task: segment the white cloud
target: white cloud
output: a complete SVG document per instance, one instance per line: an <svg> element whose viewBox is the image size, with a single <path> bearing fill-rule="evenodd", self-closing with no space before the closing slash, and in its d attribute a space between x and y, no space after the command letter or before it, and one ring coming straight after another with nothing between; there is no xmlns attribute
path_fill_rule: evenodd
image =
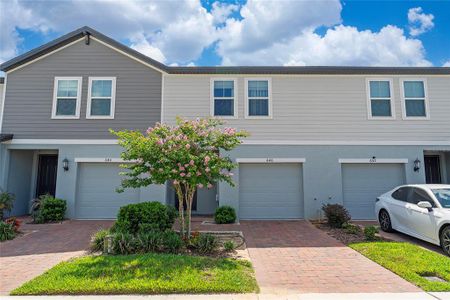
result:
<svg viewBox="0 0 450 300"><path fill-rule="evenodd" d="M434 27L434 23L433 22L434 16L431 14L424 14L421 7L416 7L408 10L409 33L412 36L417 36L426 32L430 30Z"/></svg>
<svg viewBox="0 0 450 300"><path fill-rule="evenodd" d="M186 0L148 1L130 0L104 1L99 0L91 1L79 1L75 0L59 1L46 0L40 1L12 0L14 1L0 1L2 16L0 20L1 33L0 60L6 60L18 54L21 42L17 29L21 29L44 32L66 33L82 26L88 25L116 39L131 41L133 47L160 60L165 59L164 62L174 62L187 63L198 58L205 47L209 46L215 38L215 27L213 23L213 16L204 9L199 0Z"/></svg>
<svg viewBox="0 0 450 300"><path fill-rule="evenodd" d="M239 6L235 4L230 4L218 2L214 2L212 5L211 13L213 17L214 24L223 24L229 17L232 13L237 11L239 10Z"/></svg>
<svg viewBox="0 0 450 300"><path fill-rule="evenodd" d="M338 0L315 2L313 6L310 1L265 1L249 0L246 4L242 6L240 13L243 19L242 20L228 19L224 28L220 30L220 41L218 47L218 53L222 55L228 52L237 50L248 52L271 46L275 43L283 42L287 41L300 34L302 31L323 26L329 26L341 22L340 15L342 7Z"/></svg>
<svg viewBox="0 0 450 300"><path fill-rule="evenodd" d="M444 67L450 67L450 60L449 60L442 65Z"/></svg>
<svg viewBox="0 0 450 300"><path fill-rule="evenodd" d="M314 7L309 2L303 1L295 2L296 7L290 2L273 2L269 1L259 2L249 0L241 9L242 20L228 20L225 28L221 29L221 39L218 44L217 51L222 58L222 65L357 65L380 66L421 66L432 65L425 58L425 51L421 41L413 38L407 38L402 29L395 26L387 25L378 32L368 30L360 31L355 27L340 25L329 28L322 37L314 31L321 26L330 26L340 22L341 4L336 1L320 2Z"/></svg>
<svg viewBox="0 0 450 300"><path fill-rule="evenodd" d="M104 1L100 0L88 1L67 0L63 1L44 0L40 1L15 0L7 2L0 0L0 10L2 14L0 21L0 62L12 58L21 52L21 38L17 29L29 30L45 34L49 32L58 34L65 33L85 25L90 26L116 39L129 42L131 47L163 63L174 65L188 65L200 57L205 49L217 42L216 52L221 59L223 65L326 65L419 66L432 64L425 57L425 52L422 42L413 37L434 27L432 15L423 13L420 7L410 9L408 13L411 37L407 37L402 29L388 24L379 31L359 30L354 27L342 25L341 17L342 3L338 0L316 1L313 6L311 1L248 0L244 5L228 4L214 2L210 13L202 6L200 0L153 0L149 1L131 0ZM319 28L328 28L322 36L316 32ZM238 10L241 18L237 19L232 17Z"/></svg>

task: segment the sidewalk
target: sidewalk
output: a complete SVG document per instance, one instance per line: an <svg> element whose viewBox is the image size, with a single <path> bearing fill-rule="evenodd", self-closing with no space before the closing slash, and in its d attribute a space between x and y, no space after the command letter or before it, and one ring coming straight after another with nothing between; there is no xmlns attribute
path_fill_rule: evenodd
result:
<svg viewBox="0 0 450 300"><path fill-rule="evenodd" d="M109 295L101 296L33 296L0 296L1 300L39 300L43 299L60 300L85 299L88 300L176 300L180 299L217 300L233 299L238 300L274 300L276 299L289 300L293 299L298 300L379 300L450 300L450 292L446 293L431 293L420 292L416 293L324 293L302 294L283 295L269 294L231 294L227 295L222 294L218 295L166 295L144 296L138 295L108 296Z"/></svg>

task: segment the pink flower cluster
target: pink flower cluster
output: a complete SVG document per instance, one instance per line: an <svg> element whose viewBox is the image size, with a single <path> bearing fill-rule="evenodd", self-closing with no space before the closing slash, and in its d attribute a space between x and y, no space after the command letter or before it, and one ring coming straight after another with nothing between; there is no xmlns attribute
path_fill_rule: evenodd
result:
<svg viewBox="0 0 450 300"><path fill-rule="evenodd" d="M225 129L224 127L223 133L229 135L234 135L236 133L236 129L227 127Z"/></svg>

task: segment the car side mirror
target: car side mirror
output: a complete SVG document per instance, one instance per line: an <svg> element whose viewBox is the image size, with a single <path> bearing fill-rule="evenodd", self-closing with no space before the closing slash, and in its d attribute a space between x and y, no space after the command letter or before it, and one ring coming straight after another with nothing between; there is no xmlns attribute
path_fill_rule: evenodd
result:
<svg viewBox="0 0 450 300"><path fill-rule="evenodd" d="M421 201L417 203L417 207L418 205L419 207L428 209L430 212L432 209L432 204L428 201Z"/></svg>

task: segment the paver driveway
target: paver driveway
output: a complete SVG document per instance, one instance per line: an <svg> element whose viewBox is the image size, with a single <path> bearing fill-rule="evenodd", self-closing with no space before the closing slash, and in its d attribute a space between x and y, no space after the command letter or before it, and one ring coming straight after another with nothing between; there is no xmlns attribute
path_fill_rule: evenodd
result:
<svg viewBox="0 0 450 300"><path fill-rule="evenodd" d="M366 292L416 292L421 290L391 272L344 245L306 221L241 221L241 229L245 236L248 249L262 293L318 293L343 292L347 293Z"/></svg>
<svg viewBox="0 0 450 300"><path fill-rule="evenodd" d="M60 262L82 254L88 247L91 234L100 228L107 228L112 225L112 221L80 221L72 220L57 224L26 224L26 219L21 228L25 235L20 236L13 240L0 243L0 295L8 294L11 290L49 269Z"/></svg>

